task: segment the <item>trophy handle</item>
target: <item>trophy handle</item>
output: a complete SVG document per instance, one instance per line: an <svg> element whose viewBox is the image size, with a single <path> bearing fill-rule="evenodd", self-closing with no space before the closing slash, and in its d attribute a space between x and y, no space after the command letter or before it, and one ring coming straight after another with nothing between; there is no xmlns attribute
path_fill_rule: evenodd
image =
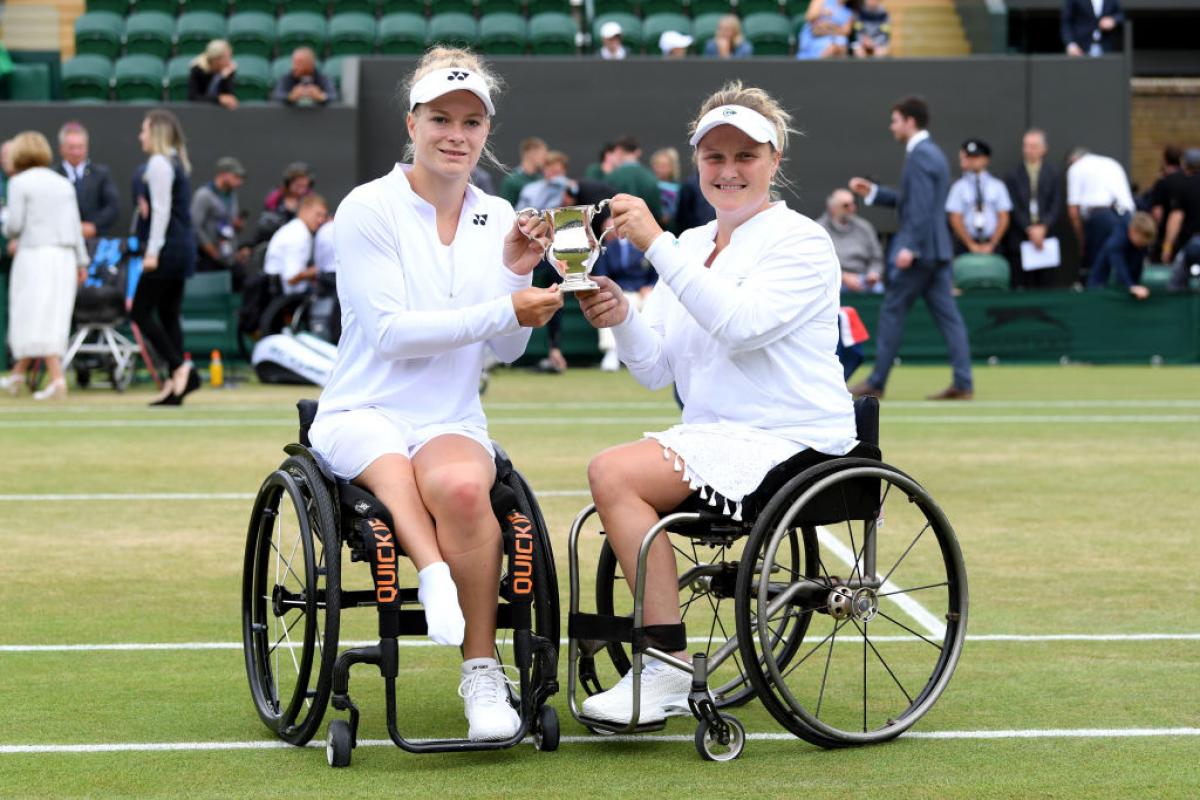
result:
<svg viewBox="0 0 1200 800"><path fill-rule="evenodd" d="M608 234L615 230L615 225L611 224L611 216L608 224L603 228L597 238L597 243L600 248L602 254L607 248L604 241ZM594 205L591 209L588 220L590 225L591 219L600 214L611 204L611 199L603 199Z"/></svg>
<svg viewBox="0 0 1200 800"><path fill-rule="evenodd" d="M525 208L517 212L516 217L519 224L529 219L536 218L549 222L546 212L533 208ZM549 242L526 233L522 232L529 240L538 242L546 253L550 255L553 241L553 226L551 223L551 238Z"/></svg>

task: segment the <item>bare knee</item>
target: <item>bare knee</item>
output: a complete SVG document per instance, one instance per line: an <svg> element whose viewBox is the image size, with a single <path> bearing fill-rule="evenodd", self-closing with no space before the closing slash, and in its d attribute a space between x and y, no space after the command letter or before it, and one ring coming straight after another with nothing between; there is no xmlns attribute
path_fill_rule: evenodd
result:
<svg viewBox="0 0 1200 800"><path fill-rule="evenodd" d="M636 494L636 476L630 473L627 462L617 450L606 450L593 458L589 463L587 472L590 491L597 508L610 508L626 499L632 494Z"/></svg>

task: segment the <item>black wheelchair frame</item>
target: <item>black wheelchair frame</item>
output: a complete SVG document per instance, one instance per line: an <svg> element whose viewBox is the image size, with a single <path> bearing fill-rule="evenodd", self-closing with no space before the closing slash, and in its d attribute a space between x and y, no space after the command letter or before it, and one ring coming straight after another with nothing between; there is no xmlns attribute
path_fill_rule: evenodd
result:
<svg viewBox="0 0 1200 800"><path fill-rule="evenodd" d="M349 695L350 669L357 664L377 665L385 682L387 728L393 744L411 753L492 750L512 747L531 733L538 750L553 751L558 747L559 727L556 711L545 702L558 691L559 611L557 581L549 536L542 514L528 485L497 445L497 476L490 498L501 527L507 570L502 580L496 627L513 631L513 658L519 674L519 730L506 740L474 741L464 739L408 740L398 730L395 683L399 670L399 636L419 636L427 633L416 589L399 587L395 562L402 555L388 510L370 493L347 482L329 480L309 446L307 431L316 413L316 401L300 401L301 442L284 447L289 457L266 478L255 500L248 533L243 579L243 642L252 697L261 720L281 739L301 747L317 732L328 704L350 716L330 722L326 750L330 766L348 766L357 738L360 711ZM341 610L374 605L378 614L379 644L337 652ZM356 591L341 589L341 546L346 545L352 561L365 561L371 568L373 589ZM286 501L295 512L296 540L284 555L281 506ZM295 669L290 691L280 685L289 664Z"/></svg>

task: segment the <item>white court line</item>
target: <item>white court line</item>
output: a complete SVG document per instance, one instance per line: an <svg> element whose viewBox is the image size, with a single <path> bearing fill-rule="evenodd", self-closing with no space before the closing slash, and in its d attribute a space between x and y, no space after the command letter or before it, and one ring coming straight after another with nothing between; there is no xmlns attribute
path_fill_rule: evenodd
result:
<svg viewBox="0 0 1200 800"><path fill-rule="evenodd" d="M86 502L161 501L178 501L251 500L255 497L254 493L223 492L201 493L178 493L165 492L161 493L75 493L25 494L0 494L0 502L61 502L82 501ZM591 496L587 490L538 490L534 493L539 497L576 497Z"/></svg>
<svg viewBox="0 0 1200 800"><path fill-rule="evenodd" d="M177 752L292 749L292 745L276 740L246 741L170 742L75 744L0 745L0 754L18 755L27 754L73 754L131 752ZM972 730L915 731L902 734L901 738L951 740L987 740L1049 738L1114 738L1191 737L1200 736L1200 728L1178 727L1171 728L1053 729ZM564 744L602 744L618 742L682 743L694 741L694 735L613 735L609 736L562 736L560 742ZM747 733L746 738L751 741L799 742L797 737L784 733ZM383 739L359 739L357 747L391 747L393 742ZM327 744L323 741L312 741L306 747L322 750ZM523 744L533 744L528 738Z"/></svg>

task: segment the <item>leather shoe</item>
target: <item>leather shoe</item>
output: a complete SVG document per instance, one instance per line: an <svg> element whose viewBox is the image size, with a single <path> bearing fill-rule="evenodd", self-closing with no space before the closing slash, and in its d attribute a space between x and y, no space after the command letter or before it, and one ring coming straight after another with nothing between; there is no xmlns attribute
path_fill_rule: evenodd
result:
<svg viewBox="0 0 1200 800"><path fill-rule="evenodd" d="M973 391L961 389L954 386L950 386L940 392L926 396L926 399L931 401L944 400L973 400Z"/></svg>
<svg viewBox="0 0 1200 800"><path fill-rule="evenodd" d="M864 381L848 388L854 398L869 396L882 399L884 395L883 389L878 388L866 381Z"/></svg>

